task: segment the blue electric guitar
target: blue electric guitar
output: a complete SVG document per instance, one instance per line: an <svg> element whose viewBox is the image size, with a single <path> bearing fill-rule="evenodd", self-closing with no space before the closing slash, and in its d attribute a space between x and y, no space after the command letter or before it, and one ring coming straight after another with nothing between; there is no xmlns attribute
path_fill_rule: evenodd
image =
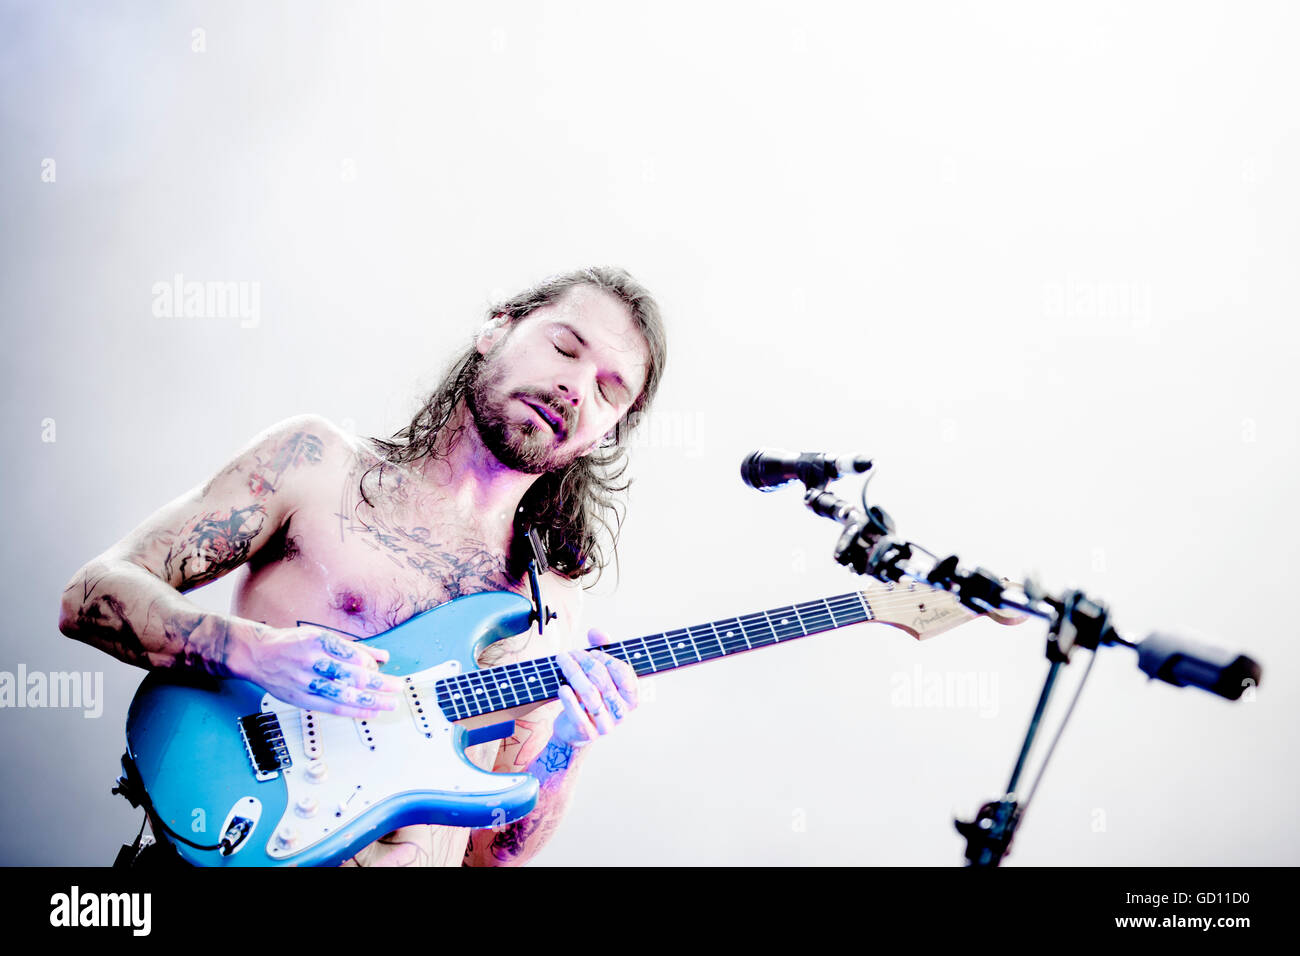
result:
<svg viewBox="0 0 1300 956"><path fill-rule="evenodd" d="M303 710L279 700L250 682L153 671L142 682L127 715L126 775L149 813L157 839L169 840L187 863L211 866L336 865L399 826L421 823L476 828L504 825L527 815L536 805L539 784L531 775L488 773L469 762L466 747L512 734L512 715L555 698L564 679L554 656L480 669L475 660L488 644L525 632L535 619L531 602L516 593L488 592L452 599L367 640L392 655L380 670L404 679L405 692L397 709L367 721ZM917 585L874 584L868 589L602 646L643 677L870 620L897 626L921 640L974 618L951 594Z"/></svg>

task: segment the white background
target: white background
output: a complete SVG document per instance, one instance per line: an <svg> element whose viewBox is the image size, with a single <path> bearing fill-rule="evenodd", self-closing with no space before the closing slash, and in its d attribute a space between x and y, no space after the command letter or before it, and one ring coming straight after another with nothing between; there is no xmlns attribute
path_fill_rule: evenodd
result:
<svg viewBox="0 0 1300 956"><path fill-rule="evenodd" d="M58 594L74 570L163 502L202 480L252 434L288 415L312 410L368 435L392 432L476 326L492 297L591 262L623 265L654 292L667 314L671 358L655 416L637 441L619 584L611 572L589 598L589 623L622 638L848 590L857 582L830 560L838 529L804 511L794 490L759 496L738 481L741 457L760 446L870 453L880 469L871 491L911 540L1012 576L1034 570L1051 587L1082 586L1109 603L1122 630L1168 629L1253 654L1265 667L1256 699L1236 703L1147 681L1125 649L1104 651L1007 864L1297 864L1294 573L1296 568L1298 136L1297 10L1289 4L600 4L57 4L0 4L3 153L0 157L6 536L0 669L104 671L106 702L98 720L67 710L0 711L7 785L0 792L0 863L108 863L140 816L112 795L126 707L141 672L57 633ZM1004 786L1045 669L1041 625L1005 629L981 620L920 645L893 628L867 625L655 679L652 698L589 759L569 816L535 864L958 864L963 844L950 825ZM156 318L151 287L180 273L190 280L260 282L261 320ZM919 678L975 676L997 692L984 705L902 706L897 689ZM229 581L193 596L225 611ZM1081 675L1084 655L1063 675L1066 692Z"/></svg>

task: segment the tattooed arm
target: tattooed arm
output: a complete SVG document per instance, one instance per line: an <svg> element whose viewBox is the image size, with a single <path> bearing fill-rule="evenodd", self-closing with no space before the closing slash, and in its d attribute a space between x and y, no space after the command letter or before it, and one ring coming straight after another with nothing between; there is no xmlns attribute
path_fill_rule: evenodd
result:
<svg viewBox="0 0 1300 956"><path fill-rule="evenodd" d="M511 824L471 831L463 863L467 866L517 866L525 863L538 852L554 833L570 802L577 776L575 771L585 757L586 747L575 747L554 738L552 728L556 704L533 711L528 720L516 719L516 734L507 740L494 767L494 771L512 773L527 772L538 778L540 787L537 806L525 817Z"/></svg>
<svg viewBox="0 0 1300 956"><path fill-rule="evenodd" d="M355 716L372 712L387 685L374 674L373 652L304 628L279 629L231 615L209 612L188 601L182 594L218 579L255 555L291 517L311 481L311 473L332 449L332 425L317 416L300 416L282 421L257 437L208 482L163 507L115 545L83 566L73 577L62 597L59 626L64 634L99 648L127 663L146 668L188 668L220 676L248 677L287 700L297 686L306 695L313 680L320 677L320 687L310 692L330 698L331 705L317 707ZM369 697L354 688L369 688Z"/></svg>
<svg viewBox="0 0 1300 956"><path fill-rule="evenodd" d="M506 826L472 831L464 865L523 865L542 848L555 830L571 799L577 768L595 737L611 732L638 704L637 677L630 666L597 649L586 651L562 652L555 656L568 683L560 687L560 700L535 710L527 720L515 719L515 734L503 746L494 769L498 772L527 772L538 778L540 789L537 807L526 817ZM598 645L610 642L604 634L594 630L588 633L591 644Z"/></svg>

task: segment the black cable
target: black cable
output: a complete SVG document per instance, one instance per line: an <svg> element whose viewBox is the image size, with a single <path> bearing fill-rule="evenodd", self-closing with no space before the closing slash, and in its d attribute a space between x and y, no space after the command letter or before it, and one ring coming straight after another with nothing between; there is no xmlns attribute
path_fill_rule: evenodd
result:
<svg viewBox="0 0 1300 956"><path fill-rule="evenodd" d="M1080 697L1084 686L1095 662L1097 655L1097 649L1090 649L1090 659L1069 706L1059 725L1056 733L1039 768L1033 784L1020 809L1020 815L1023 817L1043 777L1047 765L1058 743Z"/></svg>
<svg viewBox="0 0 1300 956"><path fill-rule="evenodd" d="M160 828L170 837L198 850L207 851L217 851L223 848L230 848L229 841L224 838L218 843L213 845L204 845L193 842L170 828L156 812L148 792L139 776L132 760L124 755L122 764L127 771L129 782L133 785L146 812L146 820ZM141 834L145 825L142 821Z"/></svg>

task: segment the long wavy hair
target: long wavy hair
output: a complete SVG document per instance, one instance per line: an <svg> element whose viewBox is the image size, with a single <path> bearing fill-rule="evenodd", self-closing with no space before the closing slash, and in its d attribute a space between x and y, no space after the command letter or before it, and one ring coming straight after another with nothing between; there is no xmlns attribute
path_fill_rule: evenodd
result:
<svg viewBox="0 0 1300 956"><path fill-rule="evenodd" d="M649 359L644 387L632 406L597 450L576 460L564 469L540 475L524 495L515 517L512 553L508 557L512 575L520 577L531 553L525 536L530 527L539 531L548 564L557 573L572 580L596 572L596 580L611 558L617 563L617 544L626 509L621 499L632 480L622 478L627 467L626 440L643 418L659 386L667 362L666 336L659 307L647 290L622 269L598 266L553 276L487 310L489 321L505 315L507 323L519 321L537 309L554 302L576 285L587 284L606 291L625 304L648 346ZM367 486L369 476L378 471L373 487L376 494L382 493L384 467L445 456L461 438L459 434L449 435L439 448L439 439L459 404L464 400L486 358L472 343L456 358L408 424L388 438L370 438L381 459L360 477L360 494L365 503L373 505Z"/></svg>

